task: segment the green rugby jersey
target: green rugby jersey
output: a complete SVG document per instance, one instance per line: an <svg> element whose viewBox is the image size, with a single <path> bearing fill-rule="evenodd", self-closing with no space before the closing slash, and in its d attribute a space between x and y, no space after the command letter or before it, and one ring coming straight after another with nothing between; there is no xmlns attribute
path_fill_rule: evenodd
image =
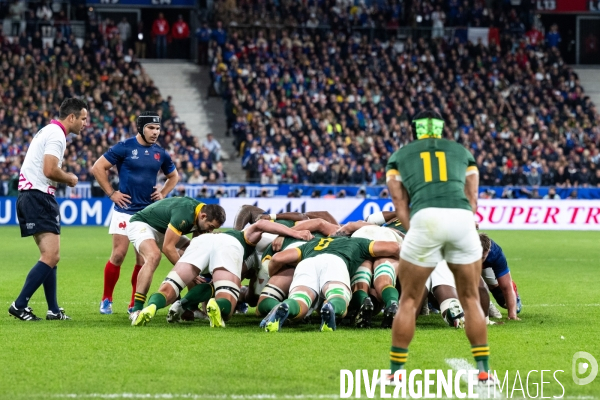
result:
<svg viewBox="0 0 600 400"><path fill-rule="evenodd" d="M407 231L401 223L401 222L396 219L394 219L386 223L381 226L392 229L399 233L402 238L406 235Z"/></svg>
<svg viewBox="0 0 600 400"><path fill-rule="evenodd" d="M262 258L261 262L265 262L264 261L272 258L274 254L273 248L271 242L266 248L263 254L263 258ZM303 241L295 238L289 237L284 237L284 239L282 245L282 249L286 249L289 245L299 242L301 242L306 243ZM325 236L318 232L317 233L313 233L313 236L320 239L325 237Z"/></svg>
<svg viewBox="0 0 600 400"><path fill-rule="evenodd" d="M375 241L363 238L341 237L325 237L327 238L314 239L297 248L300 260L315 257L322 254L330 254L335 255L343 259L347 266L350 276L353 276L360 265L367 259L374 257L373 248Z"/></svg>
<svg viewBox="0 0 600 400"><path fill-rule="evenodd" d="M460 144L444 139L428 138L411 142L394 153L388 161L386 168L387 179L395 179L400 180L410 196L411 208L411 216L419 210L432 207L441 208L457 208L472 211L470 204L464 192L466 176L477 172L476 163L471 153Z"/></svg>
<svg viewBox="0 0 600 400"><path fill-rule="evenodd" d="M232 229L222 233L221 234L233 236L243 247L244 251L243 259L246 260L255 250L256 244L253 244L248 241L245 236L245 232Z"/></svg>
<svg viewBox="0 0 600 400"><path fill-rule="evenodd" d="M148 206L131 217L130 222L135 222L137 221L146 223L159 232L164 234L168 228L180 235L184 235L190 233L196 226L196 219L202 208L205 204L189 197L174 197L161 200Z"/></svg>

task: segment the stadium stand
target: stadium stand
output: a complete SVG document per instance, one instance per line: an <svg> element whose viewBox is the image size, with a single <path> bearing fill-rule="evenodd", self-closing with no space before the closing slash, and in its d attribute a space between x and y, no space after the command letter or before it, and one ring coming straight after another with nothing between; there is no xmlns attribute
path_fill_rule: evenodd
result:
<svg viewBox="0 0 600 400"><path fill-rule="evenodd" d="M507 7L497 10L488 9L479 1L468 13L463 5L450 0L443 9L435 2L415 2L411 18L440 12L448 26L488 26L488 44L468 42L463 28L446 31L432 39L411 36L401 41L384 29L364 31L353 28L367 26L383 27L401 11L388 13L403 3L372 2L370 7L356 6L349 2L337 1L302 6L300 2L272 4L238 2L233 10L226 11L226 1L217 10L231 22L221 47L214 40L210 51L214 91L224 98L229 127L235 138L249 182L265 184L286 183L339 184L381 184L385 182L384 167L390 154L409 139L408 128L411 117L426 107L438 107L446 119L446 136L459 141L474 153L480 168L482 185L555 186L600 186L598 139L598 113L580 85L576 74L564 63L557 45L557 27L550 28L545 43L540 29L532 24L533 15L530 9ZM318 15L319 24L309 25L311 10ZM243 26L256 18L267 27ZM434 27L434 22L412 20L412 24ZM365 10L371 10L369 19L359 16ZM230 21L239 14L239 21Z"/></svg>
<svg viewBox="0 0 600 400"><path fill-rule="evenodd" d="M218 155L209 151L191 134L172 106L170 97L163 98L134 55L132 49L125 50L111 20L92 26L86 39L78 44L73 34L63 35L60 29L55 30L53 42L44 45L40 38L45 25L36 17L37 12L30 10L34 22L31 31L21 32L17 42L0 35L1 54L0 59L0 195L16 196L20 166L33 135L56 115L63 97L77 96L86 100L90 108L89 124L81 136L73 139L68 145L63 168L77 174L80 182L91 182L91 196L104 196L88 169L112 145L136 134L135 117L145 110L157 110L162 117L162 133L159 143L168 150L182 175L182 181L221 183L225 181L226 175L217 159ZM57 191L57 196L66 196L66 187L62 184ZM38 10L46 10L45 3L39 3ZM69 191L69 196L76 197L81 194ZM113 173L114 185L118 178ZM48 19L45 14L42 21Z"/></svg>

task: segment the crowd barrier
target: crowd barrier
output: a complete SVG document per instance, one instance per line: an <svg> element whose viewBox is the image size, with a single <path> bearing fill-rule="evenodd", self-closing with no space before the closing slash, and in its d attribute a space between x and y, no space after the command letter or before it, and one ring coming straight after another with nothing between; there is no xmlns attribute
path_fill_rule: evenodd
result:
<svg viewBox="0 0 600 400"><path fill-rule="evenodd" d="M600 202L588 200L527 200L481 199L478 205L478 210L474 218L479 224L481 229L551 230L600 230ZM222 205L226 211L227 217L224 227L232 227L235 215L242 205L249 204L257 206L270 213L320 211L328 211L339 221L343 223L363 219L374 212L394 210L392 202L387 199L322 199L300 198L224 198L220 199L207 199L203 201ZM108 226L112 215L113 204L108 198L97 199L58 199L61 215L61 225L66 226ZM16 208L16 197L0 197L0 225L17 225Z"/></svg>
<svg viewBox="0 0 600 400"><path fill-rule="evenodd" d="M314 185L292 184L267 185L236 183L227 184L184 184L185 195L190 197L213 196L220 190L226 197L235 197L244 188L247 197L266 197L296 195L300 195L304 197L310 197L318 192L320 198L327 195L339 196L342 191L346 197L353 197L358 195L359 191L363 190L368 198L374 198L381 197L382 191L388 188L383 185L370 186L350 185ZM528 198L533 190L533 187L489 186L481 186L479 189L480 193L484 192L493 193L495 198L500 198L507 193L512 198ZM600 188L557 188L556 192L563 199L567 199L575 190L578 199L600 199ZM74 188L66 188L65 197L72 198L91 198L91 183L84 182L79 184ZM537 192L541 198L548 193L548 187L540 187ZM206 187L205 194L201 192Z"/></svg>

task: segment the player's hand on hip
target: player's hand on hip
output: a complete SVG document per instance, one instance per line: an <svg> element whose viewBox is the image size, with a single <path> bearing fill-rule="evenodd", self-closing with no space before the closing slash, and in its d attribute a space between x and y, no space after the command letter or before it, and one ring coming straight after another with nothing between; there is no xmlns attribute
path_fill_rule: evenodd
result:
<svg viewBox="0 0 600 400"><path fill-rule="evenodd" d="M151 199L154 201L156 201L164 199L165 197L155 186L154 190L155 189L153 193L151 195Z"/></svg>
<svg viewBox="0 0 600 400"><path fill-rule="evenodd" d="M121 208L125 208L131 203L130 198L130 196L119 191L115 191L111 197L111 199L115 204Z"/></svg>
<svg viewBox="0 0 600 400"><path fill-rule="evenodd" d="M310 231L306 230L300 230L296 232L298 233L297 234L296 238L304 241L308 241L314 238Z"/></svg>
<svg viewBox="0 0 600 400"><path fill-rule="evenodd" d="M75 174L71 173L68 173L69 179L69 181L65 183L70 187L74 187L76 186L78 182L78 178Z"/></svg>

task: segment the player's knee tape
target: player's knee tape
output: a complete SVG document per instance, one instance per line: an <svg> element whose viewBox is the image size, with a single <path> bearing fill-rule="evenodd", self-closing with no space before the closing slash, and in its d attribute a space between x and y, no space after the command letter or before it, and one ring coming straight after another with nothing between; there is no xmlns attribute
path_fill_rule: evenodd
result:
<svg viewBox="0 0 600 400"><path fill-rule="evenodd" d="M454 298L450 298L443 301L440 305L440 314L445 321L446 321L449 326L454 326L454 320L457 319L464 318L464 312L462 307L458 299Z"/></svg>
<svg viewBox="0 0 600 400"><path fill-rule="evenodd" d="M500 287L496 287L491 289L490 290L490 291L495 299L499 306L503 308L507 308L506 305L506 300L502 291Z"/></svg>
<svg viewBox="0 0 600 400"><path fill-rule="evenodd" d="M379 212L377 213L371 214L371 215L367 217L366 222L372 223L380 226L386 223L386 221L384 217L383 212Z"/></svg>
<svg viewBox="0 0 600 400"><path fill-rule="evenodd" d="M224 280L214 281L215 296L220 293L226 293L234 297L236 301L239 297L240 293L240 287L232 281Z"/></svg>
<svg viewBox="0 0 600 400"><path fill-rule="evenodd" d="M262 262L257 273L257 278L254 286L253 291L255 295L260 295L268 283L269 279L268 267L270 260L266 260Z"/></svg>
<svg viewBox="0 0 600 400"><path fill-rule="evenodd" d="M281 303L285 298L285 292L278 287L274 285L268 283L259 295L264 296L272 298L277 300Z"/></svg>
<svg viewBox="0 0 600 400"><path fill-rule="evenodd" d="M171 271L167 276L164 281L163 283L166 283L172 286L176 293L176 297L179 297L179 295L181 291L186 285L182 279L180 277L177 272L173 271Z"/></svg>
<svg viewBox="0 0 600 400"><path fill-rule="evenodd" d="M303 303L306 305L307 309L310 309L312 304L311 296L308 293L304 292L293 292L289 297L289 299L294 300L298 302Z"/></svg>
<svg viewBox="0 0 600 400"><path fill-rule="evenodd" d="M396 282L396 274L393 266L388 262L385 262L375 267L374 274L374 280L376 280L380 277L385 276L389 276L391 280L393 286Z"/></svg>
<svg viewBox="0 0 600 400"><path fill-rule="evenodd" d="M349 289L345 285L341 284L330 284L325 294L325 297L328 301L332 297L342 297L348 305L352 296L352 295Z"/></svg>
<svg viewBox="0 0 600 400"><path fill-rule="evenodd" d="M355 274L352 276L351 285L352 286L359 283L364 283L368 285L369 287L371 286L372 278L373 277L371 269L366 267L360 266L357 270Z"/></svg>

